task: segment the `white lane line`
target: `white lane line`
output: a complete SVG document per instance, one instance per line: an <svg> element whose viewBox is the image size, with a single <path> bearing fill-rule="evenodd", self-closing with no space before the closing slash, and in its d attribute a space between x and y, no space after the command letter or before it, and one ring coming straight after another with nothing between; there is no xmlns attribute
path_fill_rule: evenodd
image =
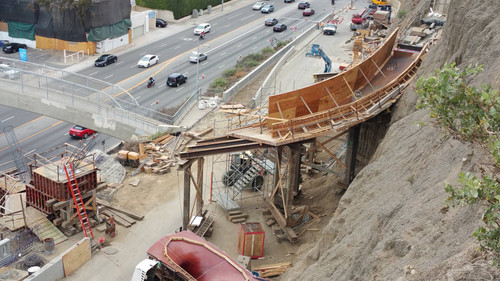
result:
<svg viewBox="0 0 500 281"><path fill-rule="evenodd" d="M226 65L222 65L217 68L220 69L224 67Z"/></svg>
<svg viewBox="0 0 500 281"><path fill-rule="evenodd" d="M204 65L203 66L207 64L209 62L205 62L200 65Z"/></svg>
<svg viewBox="0 0 500 281"><path fill-rule="evenodd" d="M190 72L187 72L183 73L185 76L188 76L186 75Z"/></svg>
<svg viewBox="0 0 500 281"><path fill-rule="evenodd" d="M123 63L123 61L119 61L121 62L115 63L118 65Z"/></svg>
<svg viewBox="0 0 500 281"><path fill-rule="evenodd" d="M254 47L254 48L251 49L253 50L258 49L256 48L258 47Z"/></svg>
<svg viewBox="0 0 500 281"><path fill-rule="evenodd" d="M69 135L69 132L68 132L63 135L65 136Z"/></svg>
<svg viewBox="0 0 500 281"><path fill-rule="evenodd" d="M179 46L177 46L173 49L177 49L181 47L180 44Z"/></svg>
<svg viewBox="0 0 500 281"><path fill-rule="evenodd" d="M249 18L253 17L253 15L249 15L251 16L248 16L244 18L241 19L241 21L243 21Z"/></svg>
<svg viewBox="0 0 500 281"><path fill-rule="evenodd" d="M160 47L164 47L169 44L167 43L160 45Z"/></svg>
<svg viewBox="0 0 500 281"><path fill-rule="evenodd" d="M98 71L94 72L88 75L91 76L92 76L98 73Z"/></svg>
<svg viewBox="0 0 500 281"><path fill-rule="evenodd" d="M107 79L113 76L113 74L110 75L105 77L103 78L106 79Z"/></svg>
<svg viewBox="0 0 500 281"><path fill-rule="evenodd" d="M184 89L184 87L182 87L178 89L175 91L178 92Z"/></svg>
<svg viewBox="0 0 500 281"><path fill-rule="evenodd" d="M24 154L23 156L26 156L34 152L35 151L37 150L35 149L32 150ZM64 134L66 135L70 134L68 133Z"/></svg>
<svg viewBox="0 0 500 281"><path fill-rule="evenodd" d="M252 38L253 40L257 39L256 35L255 37Z"/></svg>
<svg viewBox="0 0 500 281"><path fill-rule="evenodd" d="M225 52L220 55L223 56L227 53Z"/></svg>
<svg viewBox="0 0 500 281"><path fill-rule="evenodd" d="M242 47L242 44L238 44L237 47L238 48Z"/></svg>
<svg viewBox="0 0 500 281"><path fill-rule="evenodd" d="M135 100L137 100L141 98L141 96L137 96L139 97L135 97Z"/></svg>
<svg viewBox="0 0 500 281"><path fill-rule="evenodd" d="M166 86L166 84L162 84L164 83L161 84L157 87L160 88L164 86Z"/></svg>
<svg viewBox="0 0 500 281"><path fill-rule="evenodd" d="M137 66L138 65L133 65L129 68L136 68Z"/></svg>
<svg viewBox="0 0 500 281"><path fill-rule="evenodd" d="M12 116L10 117L5 119L1 121L2 123L14 118L14 116Z"/></svg>
<svg viewBox="0 0 500 281"><path fill-rule="evenodd" d="M229 24L223 27L227 27L226 28L231 26L231 24Z"/></svg>

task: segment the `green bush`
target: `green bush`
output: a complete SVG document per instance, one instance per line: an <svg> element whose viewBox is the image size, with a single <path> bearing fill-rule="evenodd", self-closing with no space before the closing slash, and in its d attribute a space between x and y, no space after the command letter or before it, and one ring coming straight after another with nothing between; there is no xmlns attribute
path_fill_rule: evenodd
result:
<svg viewBox="0 0 500 281"><path fill-rule="evenodd" d="M233 68L225 70L222 74L223 77L228 78L232 77L237 71L237 69L236 68Z"/></svg>
<svg viewBox="0 0 500 281"><path fill-rule="evenodd" d="M402 9L398 11L397 16L400 20L402 18L405 17L408 13L409 11L404 9Z"/></svg>
<svg viewBox="0 0 500 281"><path fill-rule="evenodd" d="M269 57L276 52L276 50L270 47L265 47L265 48L261 50L261 54L265 57Z"/></svg>
<svg viewBox="0 0 500 281"><path fill-rule="evenodd" d="M287 40L285 41L279 41L277 44L277 48L279 49L287 45L291 40Z"/></svg>
<svg viewBox="0 0 500 281"><path fill-rule="evenodd" d="M223 91L228 84L229 83L226 79L219 77L220 78L216 78L211 84L210 87L218 90L219 91Z"/></svg>
<svg viewBox="0 0 500 281"><path fill-rule="evenodd" d="M433 77L419 79L417 83L417 92L419 96L417 108L426 108L430 110L431 117L435 118L444 126L450 130L456 135L470 142L478 143L490 148L490 152L494 159L496 168L500 168L500 94L489 85L484 85L479 89L468 85L471 76L482 71L482 67L468 67L462 71L452 63L436 71ZM485 226L479 227L473 234L477 239L482 249L491 251L495 255L494 262L497 266L500 259L500 181L484 172L481 179L469 172L459 174L458 182L462 187L453 187L450 183L445 183L445 190L449 195L447 202L449 207L478 204L483 205L486 209L482 217Z"/></svg>
<svg viewBox="0 0 500 281"><path fill-rule="evenodd" d="M187 16L191 15L193 9L206 9L208 5L215 6L221 4L221 0L136 0L136 4L142 7L146 7L151 9L168 10L172 11L175 19L178 19ZM224 2L228 2L231 0L224 0Z"/></svg>

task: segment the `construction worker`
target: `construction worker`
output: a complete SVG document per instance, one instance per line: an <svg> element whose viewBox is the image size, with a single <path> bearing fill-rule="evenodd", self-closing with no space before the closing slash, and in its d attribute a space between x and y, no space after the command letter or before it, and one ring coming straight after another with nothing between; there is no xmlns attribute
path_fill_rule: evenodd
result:
<svg viewBox="0 0 500 281"><path fill-rule="evenodd" d="M324 26L324 22L322 20L321 24L321 28L322 30Z"/></svg>

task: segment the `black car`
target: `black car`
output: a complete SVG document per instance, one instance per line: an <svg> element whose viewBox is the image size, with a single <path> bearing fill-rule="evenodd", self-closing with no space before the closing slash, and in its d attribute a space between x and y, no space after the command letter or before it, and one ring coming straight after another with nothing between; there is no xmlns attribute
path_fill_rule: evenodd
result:
<svg viewBox="0 0 500 281"><path fill-rule="evenodd" d="M177 87L181 84L186 83L188 78L184 75L179 73L174 73L170 75L169 75L166 82L167 86Z"/></svg>
<svg viewBox="0 0 500 281"><path fill-rule="evenodd" d="M27 49L27 48L26 44L16 43L8 43L10 44L6 44L3 48L3 51L6 53L14 53L19 51L19 49Z"/></svg>
<svg viewBox="0 0 500 281"><path fill-rule="evenodd" d="M275 26L274 25L273 30L275 32L281 32L287 29L287 26L284 24L279 24Z"/></svg>
<svg viewBox="0 0 500 281"><path fill-rule="evenodd" d="M112 54L103 54L95 61L94 65L99 67L101 66L103 67L113 63L117 62L117 56Z"/></svg>
<svg viewBox="0 0 500 281"><path fill-rule="evenodd" d="M156 20L156 27L161 27L163 28L167 26L168 24L165 20L158 18Z"/></svg>
<svg viewBox="0 0 500 281"><path fill-rule="evenodd" d="M303 9L310 8L310 3L305 1L301 1L300 3L299 1L298 8L299 9Z"/></svg>
<svg viewBox="0 0 500 281"><path fill-rule="evenodd" d="M290 3L295 2L295 0L284 0L284 3Z"/></svg>

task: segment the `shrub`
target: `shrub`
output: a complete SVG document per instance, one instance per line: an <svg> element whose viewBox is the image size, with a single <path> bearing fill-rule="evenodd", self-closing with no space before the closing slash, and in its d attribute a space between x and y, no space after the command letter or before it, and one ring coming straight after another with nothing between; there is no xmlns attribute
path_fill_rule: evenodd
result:
<svg viewBox="0 0 500 281"><path fill-rule="evenodd" d="M228 78L232 77L237 71L237 69L236 68L233 68L225 70L222 74L223 77Z"/></svg>
<svg viewBox="0 0 500 281"><path fill-rule="evenodd" d="M228 84L229 83L226 79L219 77L220 78L216 78L211 84L210 87L218 90L219 91L223 91Z"/></svg>
<svg viewBox="0 0 500 281"><path fill-rule="evenodd" d="M265 47L265 48L261 50L261 54L266 57L269 57L276 52L276 50L270 47Z"/></svg>
<svg viewBox="0 0 500 281"><path fill-rule="evenodd" d="M399 19L403 18L404 17L408 14L409 11L405 9L402 9L398 11L397 15Z"/></svg>

